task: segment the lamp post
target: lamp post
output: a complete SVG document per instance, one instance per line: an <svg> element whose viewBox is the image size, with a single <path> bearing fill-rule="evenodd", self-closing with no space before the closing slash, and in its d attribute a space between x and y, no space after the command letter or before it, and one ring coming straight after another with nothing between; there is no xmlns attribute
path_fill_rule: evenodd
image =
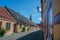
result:
<svg viewBox="0 0 60 40"><path fill-rule="evenodd" d="M36 8L39 13L41 13L41 21L42 19L42 15L41 8L39 6ZM41 23L42 25L42 22Z"/></svg>
<svg viewBox="0 0 60 40"><path fill-rule="evenodd" d="M39 13L41 13L41 9L42 8L38 7L36 8Z"/></svg>

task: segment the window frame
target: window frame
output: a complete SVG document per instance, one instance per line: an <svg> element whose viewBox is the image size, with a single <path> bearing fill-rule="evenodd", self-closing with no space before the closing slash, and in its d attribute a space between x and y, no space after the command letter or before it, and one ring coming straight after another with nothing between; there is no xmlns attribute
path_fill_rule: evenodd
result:
<svg viewBox="0 0 60 40"><path fill-rule="evenodd" d="M1 24L0 27L2 26L2 22L0 21Z"/></svg>
<svg viewBox="0 0 60 40"><path fill-rule="evenodd" d="M6 30L10 30L11 24L12 23L6 23ZM8 28L8 26L9 26L9 27Z"/></svg>

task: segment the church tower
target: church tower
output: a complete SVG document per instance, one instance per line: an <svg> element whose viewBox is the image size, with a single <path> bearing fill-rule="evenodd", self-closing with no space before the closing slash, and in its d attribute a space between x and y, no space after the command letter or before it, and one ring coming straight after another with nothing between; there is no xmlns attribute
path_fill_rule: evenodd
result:
<svg viewBox="0 0 60 40"><path fill-rule="evenodd" d="M32 15L30 13L30 19L32 22Z"/></svg>

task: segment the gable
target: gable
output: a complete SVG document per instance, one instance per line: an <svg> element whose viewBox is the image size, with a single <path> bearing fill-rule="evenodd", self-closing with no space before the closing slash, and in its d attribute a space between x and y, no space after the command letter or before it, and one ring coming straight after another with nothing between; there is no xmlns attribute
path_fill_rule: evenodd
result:
<svg viewBox="0 0 60 40"><path fill-rule="evenodd" d="M8 19L15 20L12 15L8 12L8 10L2 7L0 7L0 17L2 17Z"/></svg>

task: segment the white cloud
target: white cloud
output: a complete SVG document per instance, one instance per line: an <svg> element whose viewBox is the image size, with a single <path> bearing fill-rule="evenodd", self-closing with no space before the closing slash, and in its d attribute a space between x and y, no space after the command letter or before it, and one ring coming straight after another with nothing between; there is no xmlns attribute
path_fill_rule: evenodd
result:
<svg viewBox="0 0 60 40"><path fill-rule="evenodd" d="M39 8L40 13L41 12L41 8Z"/></svg>
<svg viewBox="0 0 60 40"><path fill-rule="evenodd" d="M42 20L42 18L37 18L40 20Z"/></svg>

